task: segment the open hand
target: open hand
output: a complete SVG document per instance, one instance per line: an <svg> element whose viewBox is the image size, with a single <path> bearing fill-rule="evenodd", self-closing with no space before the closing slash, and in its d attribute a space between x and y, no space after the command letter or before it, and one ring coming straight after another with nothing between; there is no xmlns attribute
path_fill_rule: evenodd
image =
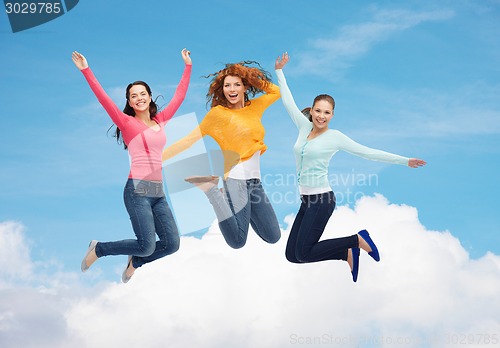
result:
<svg viewBox="0 0 500 348"><path fill-rule="evenodd" d="M284 53L276 59L275 66L275 70L281 69L286 65L289 60L289 56L287 52Z"/></svg>
<svg viewBox="0 0 500 348"><path fill-rule="evenodd" d="M408 162L408 166L412 168L418 168L418 167L426 165L426 162L424 160L413 158L411 158Z"/></svg>
<svg viewBox="0 0 500 348"><path fill-rule="evenodd" d="M185 48L181 51L181 53L182 57L186 65L192 65L192 61L190 55L191 52Z"/></svg>
<svg viewBox="0 0 500 348"><path fill-rule="evenodd" d="M74 51L72 54L72 59L74 63L79 70L84 70L82 69L88 68L88 64L86 59L82 54L77 52L78 51Z"/></svg>

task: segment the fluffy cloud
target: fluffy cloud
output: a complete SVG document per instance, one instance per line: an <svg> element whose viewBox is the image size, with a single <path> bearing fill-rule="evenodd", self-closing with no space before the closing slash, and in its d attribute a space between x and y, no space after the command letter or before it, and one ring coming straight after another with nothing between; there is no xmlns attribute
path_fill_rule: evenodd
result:
<svg viewBox="0 0 500 348"><path fill-rule="evenodd" d="M5 286L4 282L10 282L16 279L23 279L30 278L32 273L32 262L30 258L30 248L24 237L24 227L18 223L10 221L0 223L0 265L3 265L0 268L0 289Z"/></svg>
<svg viewBox="0 0 500 348"><path fill-rule="evenodd" d="M500 329L498 294L500 290L500 257L489 253L473 261L456 238L449 233L428 230L419 222L417 210L413 207L390 204L383 196L361 198L353 209L344 206L337 209L327 227L324 238L351 234L363 228L368 228L381 251L381 262L377 263L362 253L358 283L352 283L347 263L338 261L301 265L289 264L284 257L284 249L293 217L286 217L282 240L273 246L263 243L252 231L247 245L243 249L233 250L226 245L215 224L202 239L182 238L180 252L141 268L127 285L104 282L89 289L75 281L69 286L54 285L49 289L29 289L25 292L9 289L2 291L2 300L10 290L10 309L0 308L0 344L4 347L24 346L119 347L260 347L331 346L340 347L369 346L441 347L467 336L478 345L489 335L491 341ZM12 336L14 319L18 319L17 333L26 338L21 342ZM105 259L98 261L84 278L97 272ZM44 327L54 331L51 339L43 336Z"/></svg>
<svg viewBox="0 0 500 348"><path fill-rule="evenodd" d="M354 60L365 54L375 45L386 40L394 34L418 25L423 22L448 20L454 16L453 11L447 10L439 10L428 12L420 12L404 10L384 10L373 8L372 18L365 22L358 23L353 25L347 25L340 28L338 34L334 37L317 38L317 39L310 41L310 49L303 53L297 55L298 61L297 66L294 71L301 72L305 71L322 76L324 76L326 70L334 73L349 68Z"/></svg>
<svg viewBox="0 0 500 348"><path fill-rule="evenodd" d="M56 270L60 268L54 260L48 260L43 263L34 262L29 255L33 244L25 237L25 227L17 222L9 221L0 223L0 347L10 348L19 347L60 347L66 347L60 343L66 341L67 327L64 315L69 309L68 299L80 296L81 287L75 274L66 274ZM51 275L46 271L49 267L53 270Z"/></svg>

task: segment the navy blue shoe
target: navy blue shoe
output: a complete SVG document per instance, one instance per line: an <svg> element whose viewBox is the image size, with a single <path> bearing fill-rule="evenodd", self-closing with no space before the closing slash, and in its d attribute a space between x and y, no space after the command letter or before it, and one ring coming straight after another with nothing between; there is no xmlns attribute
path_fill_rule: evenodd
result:
<svg viewBox="0 0 500 348"><path fill-rule="evenodd" d="M368 231L364 230L363 230L358 233L366 242L367 242L371 249L371 251L367 253L376 261L380 261L380 256L377 248L375 244L371 238L370 237Z"/></svg>
<svg viewBox="0 0 500 348"><path fill-rule="evenodd" d="M359 263L360 249L358 248L352 248L353 266L351 273L352 273L353 282L356 282L357 280L359 269Z"/></svg>

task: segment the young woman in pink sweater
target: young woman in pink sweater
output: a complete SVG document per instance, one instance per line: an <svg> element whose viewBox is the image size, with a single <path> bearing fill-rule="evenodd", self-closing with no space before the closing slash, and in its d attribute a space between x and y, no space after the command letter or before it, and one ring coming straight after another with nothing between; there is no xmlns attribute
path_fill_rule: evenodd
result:
<svg viewBox="0 0 500 348"><path fill-rule="evenodd" d="M117 127L118 139L122 138L131 158L131 167L124 191L124 200L136 238L110 242L100 242L92 240L82 261L81 268L84 273L99 257L111 255L129 255L128 262L121 279L125 284L132 276L137 268L149 262L178 251L180 241L177 227L163 191L162 180L162 165L161 154L166 142L164 127L167 121L170 120L183 101L187 91L191 73L192 64L189 50L183 49L181 53L185 66L184 72L173 97L165 108L159 112L156 104L152 99L151 88L144 81L135 81L126 87L126 104L122 113L98 82L88 65L86 58L78 52L73 52L72 59L76 66L83 74L97 98ZM159 241L155 241L158 234Z"/></svg>

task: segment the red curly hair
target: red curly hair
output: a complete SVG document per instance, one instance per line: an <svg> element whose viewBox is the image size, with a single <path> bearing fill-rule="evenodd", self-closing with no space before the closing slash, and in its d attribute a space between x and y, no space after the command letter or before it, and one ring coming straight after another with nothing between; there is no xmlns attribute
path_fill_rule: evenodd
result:
<svg viewBox="0 0 500 348"><path fill-rule="evenodd" d="M250 104L249 95L253 97L257 94L263 92L272 81L269 73L263 69L261 67L259 63L252 61L245 61L240 63L226 64L225 68L213 74L206 76L207 77L213 76L207 95L207 104L210 103L212 108L218 105L226 107L229 105L223 91L224 81L227 76L233 76L240 77L244 86L246 87L247 91L245 95L245 106ZM256 64L259 67L249 66L252 64Z"/></svg>

